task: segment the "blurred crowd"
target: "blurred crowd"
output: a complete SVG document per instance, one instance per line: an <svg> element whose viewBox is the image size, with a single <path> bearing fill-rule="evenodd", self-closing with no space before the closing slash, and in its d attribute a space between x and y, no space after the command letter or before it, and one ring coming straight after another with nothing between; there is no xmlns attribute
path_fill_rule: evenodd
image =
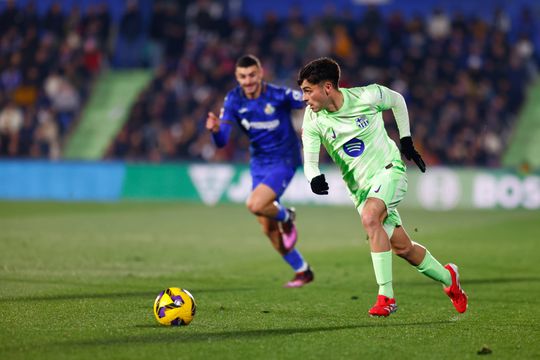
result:
<svg viewBox="0 0 540 360"><path fill-rule="evenodd" d="M224 150L216 150L203 126L207 112L219 110L226 92L235 86L234 65L236 58L245 53L253 53L261 58L267 81L294 87L298 69L307 61L323 56L335 57L341 64L343 73L341 86L358 86L376 82L401 92L407 99L415 142L429 164L498 166L509 139L529 83L536 75L538 66L537 49L533 49L536 24L529 10L525 8L518 19L511 19L501 8L495 11L491 20L460 14L448 14L436 9L429 16L406 19L399 11L384 17L376 7L370 7L357 19L349 12L339 13L330 5L320 17L307 21L298 8L292 7L288 16L282 19L269 12L262 24L255 24L245 17L228 17L220 1L200 0L182 9L168 3L156 3L150 29L152 41L156 50L152 57L156 67L155 78L133 106L129 120L110 148L108 156L112 158L155 161L184 160L202 160L247 161L247 138L238 130ZM398 137L391 115L384 118L394 140Z"/></svg>
<svg viewBox="0 0 540 360"><path fill-rule="evenodd" d="M183 160L210 161L244 161L248 160L247 139L240 131L235 131L228 145L220 151L214 147L204 124L208 111L219 111L226 92L235 86L234 63L239 56L249 52L259 56L262 61L267 81L296 88L297 70L308 61L323 56L335 57L343 67L341 86L348 87L379 83L402 93L407 100L415 143L428 164L497 166L509 140L529 84L537 75L539 60L535 37L539 36L537 20L529 9L524 8L519 16L512 18L502 9L496 9L489 19L458 13L451 14L435 9L430 14L406 18L399 11L384 16L375 6L366 8L359 17L351 11L338 11L330 4L320 16L307 19L299 8L291 6L288 16L281 18L269 12L262 23L256 23L228 8L229 1L199 0L177 2L156 0L149 21L146 25L134 1L129 3L118 27L119 36L112 42L106 5L96 5L83 14L76 10L66 15L52 8L45 18L38 19L31 8L3 11L0 22L0 156L59 156L62 134L67 134L91 88L92 81L109 58L118 66L148 66L155 72L154 78L131 108L129 118L109 148L106 158L157 162ZM384 116L391 136L397 140L397 131L390 113Z"/></svg>
<svg viewBox="0 0 540 360"><path fill-rule="evenodd" d="M93 81L100 70L107 52L106 50L111 20L106 5L91 5L84 14L76 7L66 14L58 2L51 6L45 15L39 17L34 3L30 2L23 8L18 7L15 0L8 0L0 16L0 157L60 158L64 138L70 132L83 104L91 91Z"/></svg>

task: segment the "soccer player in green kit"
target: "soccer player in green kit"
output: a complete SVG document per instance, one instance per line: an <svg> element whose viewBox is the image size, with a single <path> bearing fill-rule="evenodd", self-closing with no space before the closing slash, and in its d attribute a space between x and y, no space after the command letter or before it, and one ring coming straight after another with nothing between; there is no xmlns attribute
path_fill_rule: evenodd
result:
<svg viewBox="0 0 540 360"><path fill-rule="evenodd" d="M299 73L298 83L303 92L303 100L308 105L304 115L302 136L304 157L304 171L313 192L319 195L327 195L329 187L318 166L320 145L324 146L330 156L340 169L352 199L361 217L362 224L368 234L374 271L379 290L375 305L368 311L371 316L388 316L397 310L392 283L392 252L406 260L423 274L443 284L443 288L458 312L463 313L467 308L467 296L460 285L458 267L453 264L441 265L425 247L411 240L403 227L396 207L404 197L407 187L406 167L394 142L389 137L384 127L382 111L392 109L400 135L401 150L407 159L415 162L421 171L425 173L425 164L413 145L406 104L401 94L377 84L354 88L339 88L340 69L338 64L330 58L320 58L305 65Z"/></svg>

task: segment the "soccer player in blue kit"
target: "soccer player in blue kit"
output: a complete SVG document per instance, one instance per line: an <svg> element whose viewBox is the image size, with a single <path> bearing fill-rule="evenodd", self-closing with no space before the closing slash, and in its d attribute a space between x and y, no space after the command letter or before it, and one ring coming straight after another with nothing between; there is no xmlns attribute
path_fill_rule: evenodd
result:
<svg viewBox="0 0 540 360"><path fill-rule="evenodd" d="M301 163L300 143L292 124L291 115L292 110L305 108L301 92L263 82L264 73L259 59L252 55L244 55L236 61L235 74L238 85L227 94L219 117L210 111L206 121L206 128L210 131L217 147L224 147L228 141L233 124L237 124L250 139L250 167L252 179L252 191L246 202L247 209L257 217L265 235L269 238L273 246L296 273L294 278L283 286L291 288L301 287L315 279L312 270L295 246L298 237L295 223L295 211L283 206L279 201Z"/></svg>

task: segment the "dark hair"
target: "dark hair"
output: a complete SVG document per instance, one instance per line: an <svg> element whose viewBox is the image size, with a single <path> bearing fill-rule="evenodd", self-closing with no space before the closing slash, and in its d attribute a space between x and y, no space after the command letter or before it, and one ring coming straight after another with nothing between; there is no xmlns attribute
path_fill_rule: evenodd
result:
<svg viewBox="0 0 540 360"><path fill-rule="evenodd" d="M261 66L260 60L255 56L250 54L242 56L238 59L236 63L236 67L239 67L246 68L254 65L260 68Z"/></svg>
<svg viewBox="0 0 540 360"><path fill-rule="evenodd" d="M298 85L301 86L302 82L305 80L312 84L318 84L323 81L330 81L335 88L338 89L338 85L341 73L340 67L336 61L330 58L325 57L314 60L310 62L301 69L298 75Z"/></svg>

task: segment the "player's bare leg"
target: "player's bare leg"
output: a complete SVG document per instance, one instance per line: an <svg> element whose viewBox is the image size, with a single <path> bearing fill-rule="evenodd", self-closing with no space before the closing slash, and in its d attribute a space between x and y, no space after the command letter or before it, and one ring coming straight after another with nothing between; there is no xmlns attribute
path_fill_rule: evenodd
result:
<svg viewBox="0 0 540 360"><path fill-rule="evenodd" d="M268 218L278 220L281 216L282 220L285 217L284 221L279 222L281 229L282 236L281 240L283 243L285 250L292 250L296 243L298 236L296 228L294 224L295 216L294 209L286 209L276 202L277 196L273 189L267 185L260 183L253 191L247 200L246 205L250 211L257 216L263 216Z"/></svg>
<svg viewBox="0 0 540 360"><path fill-rule="evenodd" d="M424 259L426 254L426 249L421 245L412 241L405 230L403 226L395 227L392 237L390 239L391 246L394 253L398 256L408 261L411 265L416 266L420 265Z"/></svg>
<svg viewBox="0 0 540 360"><path fill-rule="evenodd" d="M397 310L397 306L394 297L392 282L392 255L390 241L387 234L384 229L382 224L387 215L386 206L382 200L375 198L368 198L362 210L361 217L362 223L368 235L370 244L372 260L376 279L379 289L377 300L375 304L369 311L370 316L381 316L386 317Z"/></svg>
<svg viewBox="0 0 540 360"><path fill-rule="evenodd" d="M461 287L459 280L459 275L457 266L453 264L448 264L443 267L430 253L425 247L411 240L404 228L402 226L396 227L390 240L394 253L406 260L412 265L416 267L418 271L430 278L442 283L445 292L450 298L457 311L461 313L465 312L467 308L468 299L466 294Z"/></svg>
<svg viewBox="0 0 540 360"><path fill-rule="evenodd" d="M280 210L275 202L277 197L275 192L268 186L264 184L260 184L254 190L248 199L246 205L251 212L257 216L257 220L261 224L263 232L270 240L273 247L293 269L295 272L295 277L283 286L293 288L301 287L314 280L314 275L308 264L303 258L299 251L294 247L295 240L290 247L285 246L283 239L285 235L280 228L280 224L276 219Z"/></svg>
<svg viewBox="0 0 540 360"><path fill-rule="evenodd" d="M382 200L375 198L368 198L363 208L361 217L362 223L368 235L371 249L372 252L385 252L391 250L390 242L386 233L382 225L382 221L386 216L386 206Z"/></svg>
<svg viewBox="0 0 540 360"><path fill-rule="evenodd" d="M277 221L264 216L257 216L257 221L261 224L263 232L269 239L274 249L278 252L283 256L288 253L284 247L282 242L281 233L278 222Z"/></svg>
<svg viewBox="0 0 540 360"><path fill-rule="evenodd" d="M273 202L277 199L276 194L273 189L268 186L264 184L259 184L253 191L250 195L246 202L246 205L250 212L257 216L262 216L267 217L273 219L278 215L279 209Z"/></svg>

